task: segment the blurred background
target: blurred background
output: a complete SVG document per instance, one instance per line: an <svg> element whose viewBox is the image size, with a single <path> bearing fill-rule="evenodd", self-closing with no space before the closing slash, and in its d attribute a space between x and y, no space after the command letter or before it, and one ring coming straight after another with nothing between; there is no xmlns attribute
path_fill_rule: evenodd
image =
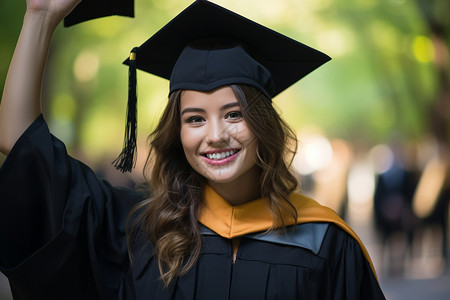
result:
<svg viewBox="0 0 450 300"><path fill-rule="evenodd" d="M293 165L301 180L303 192L336 210L359 233L374 261L382 287L388 299L447 299L450 294L450 274L448 265L450 178L449 172L450 104L449 54L450 38L450 0L215 0L221 5L328 54L332 60L275 98L274 103L286 120L297 130L300 143ZM146 137L154 127L167 100L168 81L138 71L138 160L136 170L129 176L113 170L111 164L122 148L128 85L128 69L122 63L134 46L138 46L193 1L183 0L135 0L135 18L111 17L91 21L69 28L58 27L53 40L44 82L44 115L54 135L64 141L71 155L91 166L99 175L118 185L131 185L142 180L142 168L147 150ZM25 1L0 1L0 80L2 89L25 9ZM7 280L0 276L0 299L11 299ZM0 164L6 159L0 155Z"/></svg>

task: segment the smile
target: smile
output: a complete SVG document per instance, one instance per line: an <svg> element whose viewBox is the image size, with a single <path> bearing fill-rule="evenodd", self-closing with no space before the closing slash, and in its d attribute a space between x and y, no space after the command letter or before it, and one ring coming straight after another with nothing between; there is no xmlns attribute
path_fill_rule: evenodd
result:
<svg viewBox="0 0 450 300"><path fill-rule="evenodd" d="M230 149L226 150L213 152L203 153L201 155L206 161L208 163L212 165L221 165L226 164L234 160L237 156L238 152L240 152L240 149Z"/></svg>
<svg viewBox="0 0 450 300"><path fill-rule="evenodd" d="M233 150L229 150L221 152L213 153L208 153L204 154L204 156L210 159L215 160L220 160L231 156L238 152L240 150L234 149Z"/></svg>

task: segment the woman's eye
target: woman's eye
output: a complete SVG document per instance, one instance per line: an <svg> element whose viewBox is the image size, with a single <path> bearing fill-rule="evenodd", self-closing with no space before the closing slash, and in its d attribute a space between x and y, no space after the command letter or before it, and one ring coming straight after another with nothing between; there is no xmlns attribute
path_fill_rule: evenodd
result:
<svg viewBox="0 0 450 300"><path fill-rule="evenodd" d="M199 116L191 116L193 117L189 117L186 121L186 123L191 123L195 124L196 123L200 123L204 121L205 120L201 117Z"/></svg>
<svg viewBox="0 0 450 300"><path fill-rule="evenodd" d="M231 119L238 119L242 118L242 113L239 111L235 111L228 113L226 116L226 118Z"/></svg>

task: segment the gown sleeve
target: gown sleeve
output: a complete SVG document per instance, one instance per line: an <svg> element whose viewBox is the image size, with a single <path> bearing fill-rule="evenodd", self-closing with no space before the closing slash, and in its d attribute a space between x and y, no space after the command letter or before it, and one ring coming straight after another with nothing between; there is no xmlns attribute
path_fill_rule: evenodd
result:
<svg viewBox="0 0 450 300"><path fill-rule="evenodd" d="M367 299L386 299L382 291L375 275L369 263L362 253L360 246L355 239L333 224L330 228L321 250L322 255L326 255L329 259L329 269L330 277L328 288L331 299L344 299L348 300Z"/></svg>
<svg viewBox="0 0 450 300"><path fill-rule="evenodd" d="M126 293L124 283L129 264L129 260L125 235L125 225L129 211L145 194L113 187L106 182L99 180L87 166L69 156L63 143L51 134L41 114L16 143L0 170L0 270L8 277L13 295L15 299L118 299L118 295Z"/></svg>

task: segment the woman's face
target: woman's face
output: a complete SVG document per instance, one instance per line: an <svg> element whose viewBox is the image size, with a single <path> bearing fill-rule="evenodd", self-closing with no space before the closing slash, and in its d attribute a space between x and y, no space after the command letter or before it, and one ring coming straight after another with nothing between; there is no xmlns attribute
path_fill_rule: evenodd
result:
<svg viewBox="0 0 450 300"><path fill-rule="evenodd" d="M181 129L180 136L185 155L192 168L202 175L211 183L230 183L257 179L248 177L254 177L255 172L248 172L255 166L257 143L255 137L248 127L242 115L240 105L234 93L230 87L223 87L210 92L203 92L188 90L182 91L180 102Z"/></svg>

